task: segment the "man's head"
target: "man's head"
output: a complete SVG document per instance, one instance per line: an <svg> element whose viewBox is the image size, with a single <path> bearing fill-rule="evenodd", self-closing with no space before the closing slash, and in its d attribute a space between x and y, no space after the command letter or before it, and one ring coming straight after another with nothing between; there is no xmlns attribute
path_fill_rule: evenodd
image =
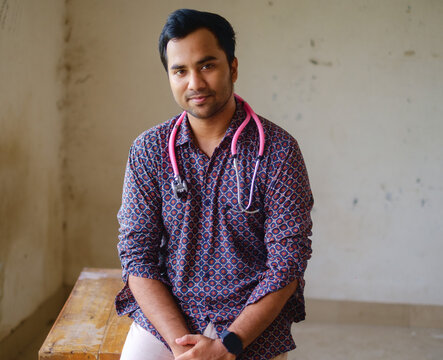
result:
<svg viewBox="0 0 443 360"><path fill-rule="evenodd" d="M179 106L188 112L191 117L202 119L230 118L235 110L233 87L237 77L238 62L234 55L235 41L235 34L230 24L219 15L199 12L194 10L178 10L169 17L160 37L159 46L162 59L167 72L169 81L174 98Z"/></svg>
<svg viewBox="0 0 443 360"><path fill-rule="evenodd" d="M170 14L164 26L159 39L159 49L161 60L167 71L167 55L166 51L168 42L172 39L181 39L193 32L199 29L204 28L208 29L216 38L220 47L226 55L228 63L231 64L235 57L235 33L231 25L226 19L219 15L212 13L188 9L179 9Z"/></svg>

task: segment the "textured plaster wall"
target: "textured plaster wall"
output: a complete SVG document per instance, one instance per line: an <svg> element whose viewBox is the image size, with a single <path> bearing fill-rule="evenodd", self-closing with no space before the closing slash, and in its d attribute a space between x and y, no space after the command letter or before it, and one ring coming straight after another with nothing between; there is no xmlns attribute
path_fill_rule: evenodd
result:
<svg viewBox="0 0 443 360"><path fill-rule="evenodd" d="M37 307L62 285L62 230L61 155L60 151L62 122L57 103L63 96L61 73L59 66L63 45L64 2L54 0L27 1L2 0L0 4L0 340L4 337L25 318L34 312Z"/></svg>
<svg viewBox="0 0 443 360"><path fill-rule="evenodd" d="M125 162L130 144L139 133L177 113L157 52L157 38L167 15L176 8L187 7L218 12L230 20L238 34L239 78L236 89L258 112L289 130L299 141L309 170L316 203L313 215L315 223L313 239L314 253L307 272L307 295L314 298L443 305L443 266L440 258L443 251L442 207L443 193L443 151L441 136L443 132L443 2L428 0L356 1L352 0L322 1L302 0L159 1L76 0L68 3L68 27L67 68L69 72L66 143L67 149L66 170L66 281L73 283L82 266L118 266L116 213L119 207Z"/></svg>

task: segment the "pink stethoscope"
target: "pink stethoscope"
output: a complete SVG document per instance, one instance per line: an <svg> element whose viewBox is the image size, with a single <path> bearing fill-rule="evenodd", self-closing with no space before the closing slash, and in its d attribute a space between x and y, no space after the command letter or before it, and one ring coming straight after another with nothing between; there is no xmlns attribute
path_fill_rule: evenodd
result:
<svg viewBox="0 0 443 360"><path fill-rule="evenodd" d="M241 212L249 213L250 214L258 212L260 210L249 210L252 202L254 187L259 164L263 157L265 141L263 127L259 118L246 101L236 94L235 95L236 99L243 103L246 114L246 118L236 131L231 144L231 153L233 160L233 165L236 173L237 185L237 193L238 205ZM238 168L237 153L237 142L240 135L252 117L254 119L259 133L260 144L252 180L250 190L249 201L246 207L242 207L240 188L240 180ZM178 168L175 151L175 145L176 133L187 113L184 111L177 120L174 126L168 143L169 155L174 174L174 178L171 182L174 194L178 198L187 193L188 189L186 181L181 179Z"/></svg>

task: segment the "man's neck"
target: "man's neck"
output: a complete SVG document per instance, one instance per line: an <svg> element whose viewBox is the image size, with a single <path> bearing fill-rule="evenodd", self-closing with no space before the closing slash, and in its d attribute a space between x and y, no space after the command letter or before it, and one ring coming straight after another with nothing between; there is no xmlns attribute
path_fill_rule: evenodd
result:
<svg viewBox="0 0 443 360"><path fill-rule="evenodd" d="M230 124L232 118L235 112L236 106L235 101L233 98L231 103L229 104L224 111L210 118L204 119L195 118L194 116L188 115L189 120L193 135L194 142L210 159L215 149L220 143L224 136Z"/></svg>

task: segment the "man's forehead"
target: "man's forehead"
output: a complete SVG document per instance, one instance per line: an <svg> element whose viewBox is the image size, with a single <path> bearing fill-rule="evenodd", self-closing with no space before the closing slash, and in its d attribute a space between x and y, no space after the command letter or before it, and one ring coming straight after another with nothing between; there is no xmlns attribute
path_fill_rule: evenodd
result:
<svg viewBox="0 0 443 360"><path fill-rule="evenodd" d="M196 62L201 60L204 57L211 57L215 59L223 57L224 53L223 49L219 45L217 39L214 34L205 28L201 28L194 31L182 38L173 38L167 43L166 52L168 64L170 60L175 62L178 61L187 61L192 59Z"/></svg>

